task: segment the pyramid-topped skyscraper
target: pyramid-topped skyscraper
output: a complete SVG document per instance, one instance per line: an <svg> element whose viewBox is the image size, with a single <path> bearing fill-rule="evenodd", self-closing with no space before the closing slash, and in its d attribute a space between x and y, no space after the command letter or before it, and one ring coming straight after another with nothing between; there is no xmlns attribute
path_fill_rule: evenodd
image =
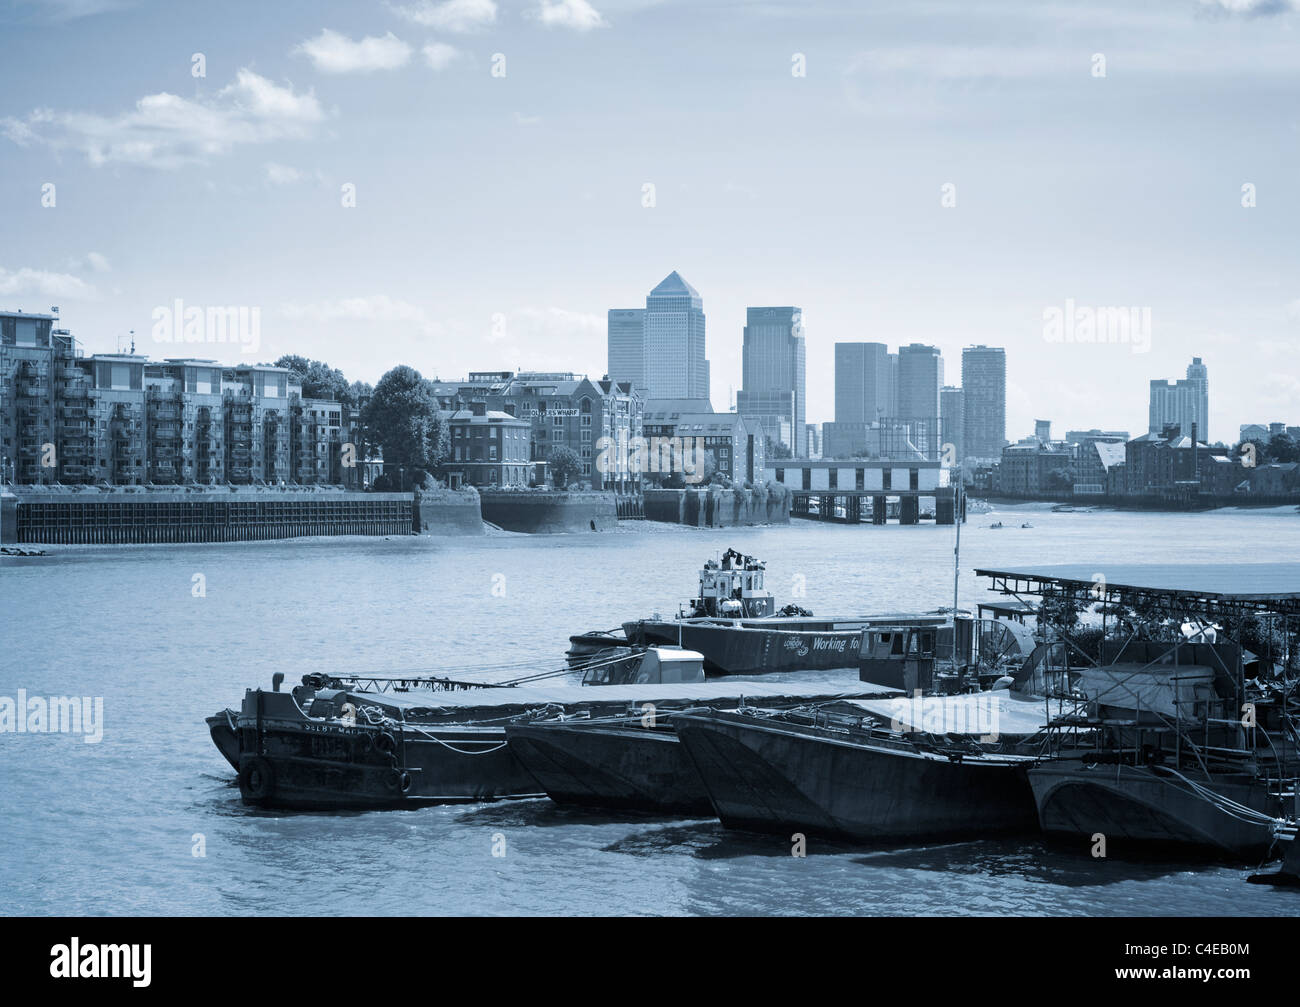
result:
<svg viewBox="0 0 1300 1007"><path fill-rule="evenodd" d="M645 308L611 309L608 313L608 373L614 381L632 381L645 399L702 399L702 408L709 409L710 382L709 363L705 356L705 320L700 293L674 270L648 294Z"/></svg>
<svg viewBox="0 0 1300 1007"><path fill-rule="evenodd" d="M705 318L700 294L674 270L647 295L644 319L643 354L643 375L646 399L709 399L709 365L705 355Z"/></svg>

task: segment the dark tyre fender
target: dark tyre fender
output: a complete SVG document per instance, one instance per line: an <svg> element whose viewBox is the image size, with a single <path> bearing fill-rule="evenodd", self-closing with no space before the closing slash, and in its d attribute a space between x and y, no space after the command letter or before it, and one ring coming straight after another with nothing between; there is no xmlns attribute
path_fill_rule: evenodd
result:
<svg viewBox="0 0 1300 1007"><path fill-rule="evenodd" d="M268 760L260 756L246 756L241 759L238 780L241 795L245 801L259 801L267 799L273 795L275 787L274 771Z"/></svg>

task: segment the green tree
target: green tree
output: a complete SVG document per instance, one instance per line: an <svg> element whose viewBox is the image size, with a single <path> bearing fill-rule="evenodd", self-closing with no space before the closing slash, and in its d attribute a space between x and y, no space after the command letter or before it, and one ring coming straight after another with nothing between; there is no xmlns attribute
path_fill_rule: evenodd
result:
<svg viewBox="0 0 1300 1007"><path fill-rule="evenodd" d="M1300 461L1300 449L1292 437L1284 433L1273 437L1270 441L1268 447L1268 453L1270 461L1280 463L1287 463Z"/></svg>
<svg viewBox="0 0 1300 1007"><path fill-rule="evenodd" d="M775 441L770 437L765 437L765 446L766 458L770 460L788 459L793 457L791 449L783 442L779 441Z"/></svg>
<svg viewBox="0 0 1300 1007"><path fill-rule="evenodd" d="M1072 486L1071 478L1068 469L1062 468L1056 468L1049 473L1046 482L1046 489L1056 491L1068 491Z"/></svg>
<svg viewBox="0 0 1300 1007"><path fill-rule="evenodd" d="M403 484L409 485L417 481L426 473L431 473L446 455L448 438L447 425L439 412L431 384L412 368L401 364L383 375L363 410L361 419L367 443L382 448L386 471L403 470Z"/></svg>
<svg viewBox="0 0 1300 1007"><path fill-rule="evenodd" d="M322 361L309 359L299 355L288 354L282 356L275 361L274 366L287 368L301 383L304 397L334 400L349 406L355 406L357 401L353 388L356 383L350 384L342 372Z"/></svg>
<svg viewBox="0 0 1300 1007"><path fill-rule="evenodd" d="M570 480L580 475L582 471L582 464L579 456L574 450L563 445L555 445L549 449L546 458L551 470L553 480L561 487L567 487Z"/></svg>

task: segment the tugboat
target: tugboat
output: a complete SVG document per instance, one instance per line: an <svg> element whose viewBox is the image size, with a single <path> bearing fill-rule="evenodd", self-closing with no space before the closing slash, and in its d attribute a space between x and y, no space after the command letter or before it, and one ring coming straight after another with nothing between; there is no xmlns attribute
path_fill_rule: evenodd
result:
<svg viewBox="0 0 1300 1007"><path fill-rule="evenodd" d="M702 653L706 675L751 675L782 671L855 669L863 628L871 623L871 617L818 618L796 605L776 611L774 597L764 588L764 563L730 548L719 559L706 562L700 574L698 596L673 620L657 616L623 623L626 640L633 646L674 645Z"/></svg>

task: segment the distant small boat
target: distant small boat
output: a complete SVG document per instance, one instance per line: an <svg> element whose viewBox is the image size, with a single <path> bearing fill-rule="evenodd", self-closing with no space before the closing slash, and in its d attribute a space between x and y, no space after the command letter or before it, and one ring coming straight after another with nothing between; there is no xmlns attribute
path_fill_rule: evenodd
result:
<svg viewBox="0 0 1300 1007"><path fill-rule="evenodd" d="M1020 527L1023 529L1028 529L1033 528L1033 525L1025 521Z"/></svg>
<svg viewBox="0 0 1300 1007"><path fill-rule="evenodd" d="M1000 521L989 526L989 528L994 529L1000 529L1004 527L1003 523Z"/></svg>

